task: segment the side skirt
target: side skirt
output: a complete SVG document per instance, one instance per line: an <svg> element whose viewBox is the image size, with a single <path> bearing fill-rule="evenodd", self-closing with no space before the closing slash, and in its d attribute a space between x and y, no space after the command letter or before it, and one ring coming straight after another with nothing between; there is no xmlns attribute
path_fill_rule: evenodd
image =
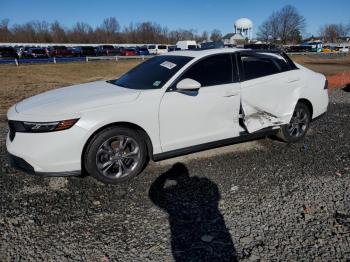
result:
<svg viewBox="0 0 350 262"><path fill-rule="evenodd" d="M207 143L193 146L174 150L153 155L153 161L157 162L163 160L175 157L189 154L209 149L225 146L230 145L255 139L272 135L275 135L278 131L278 129L267 128L262 130L249 134L248 133L240 135L241 136L226 139Z"/></svg>

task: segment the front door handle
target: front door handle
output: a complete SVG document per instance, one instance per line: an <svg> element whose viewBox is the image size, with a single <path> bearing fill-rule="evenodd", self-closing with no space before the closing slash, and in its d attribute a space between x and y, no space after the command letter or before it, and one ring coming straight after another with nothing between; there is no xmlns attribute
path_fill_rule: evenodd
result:
<svg viewBox="0 0 350 262"><path fill-rule="evenodd" d="M239 91L235 90L229 90L225 92L224 97L230 97L239 95Z"/></svg>

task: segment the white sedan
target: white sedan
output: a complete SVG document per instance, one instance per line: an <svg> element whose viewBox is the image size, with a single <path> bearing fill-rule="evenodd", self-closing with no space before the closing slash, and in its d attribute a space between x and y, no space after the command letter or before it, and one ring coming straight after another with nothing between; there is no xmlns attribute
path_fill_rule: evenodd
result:
<svg viewBox="0 0 350 262"><path fill-rule="evenodd" d="M206 149L230 144L275 133L286 142L295 142L303 139L312 120L326 112L328 104L327 82L324 76L296 64L284 53L230 48L193 51L183 51L173 52L152 58L137 66L116 80L94 82L56 89L24 100L11 107L8 112L9 128L6 145L12 164L20 170L39 175L62 176L77 175L84 171L105 183L116 183L130 178L140 173L150 159L155 161Z"/></svg>

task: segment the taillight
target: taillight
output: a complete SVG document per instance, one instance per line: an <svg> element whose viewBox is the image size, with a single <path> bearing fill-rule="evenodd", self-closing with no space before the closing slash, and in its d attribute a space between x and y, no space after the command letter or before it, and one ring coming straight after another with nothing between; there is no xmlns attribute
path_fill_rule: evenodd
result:
<svg viewBox="0 0 350 262"><path fill-rule="evenodd" d="M328 80L325 81L324 89L328 89Z"/></svg>

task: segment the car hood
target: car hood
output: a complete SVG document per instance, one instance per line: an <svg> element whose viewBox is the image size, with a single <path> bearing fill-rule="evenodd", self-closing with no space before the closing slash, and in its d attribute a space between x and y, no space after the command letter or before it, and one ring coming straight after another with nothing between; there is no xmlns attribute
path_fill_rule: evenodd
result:
<svg viewBox="0 0 350 262"><path fill-rule="evenodd" d="M20 102L15 106L16 112L27 115L50 116L78 113L82 111L94 108L106 106L113 104L117 104L129 102L135 100L141 92L138 90L128 89L103 81L101 81L70 86L53 90L31 97Z"/></svg>

